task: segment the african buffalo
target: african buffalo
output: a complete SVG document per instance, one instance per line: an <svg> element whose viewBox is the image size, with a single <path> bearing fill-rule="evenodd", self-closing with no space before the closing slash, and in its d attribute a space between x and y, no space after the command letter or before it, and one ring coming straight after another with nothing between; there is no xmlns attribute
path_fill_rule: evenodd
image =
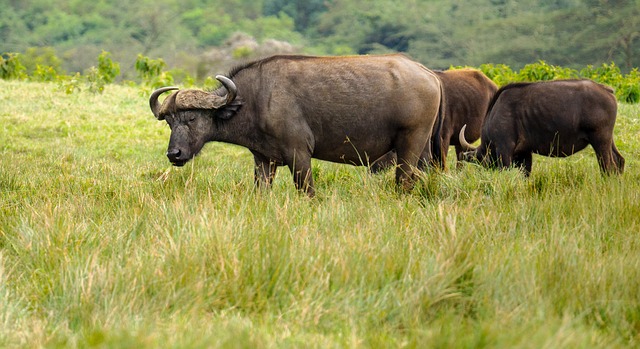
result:
<svg viewBox="0 0 640 349"><path fill-rule="evenodd" d="M220 75L216 77L224 86L211 93L199 90L181 90L173 93L161 104L157 99L163 92L179 89L175 87L160 88L152 93L149 100L152 113L160 120L165 119L171 128L167 157L174 166L182 166L197 154L208 141L220 141L240 145L249 149L255 158L255 184L270 186L278 166L288 165L297 189L306 191L309 196L314 196L313 179L311 173L311 158L355 165L367 165L369 159L375 159L392 149L397 149L401 164L396 172L396 182L408 190L412 186L415 168L436 120L442 118L440 107L443 94L440 80L431 70L399 53L394 55L331 57L292 56L274 56L242 65L232 70L228 77Z"/></svg>
<svg viewBox="0 0 640 349"><path fill-rule="evenodd" d="M469 151L461 155L461 160L479 162L487 166L508 167L514 165L522 168L527 176L531 173L532 161L532 153L554 157L566 157L584 149L589 143L594 148L602 173L623 173L625 160L618 151L613 140L613 132L617 110L617 101L610 88L588 80L560 80L555 81L532 83L516 83L507 85L498 90L491 102L482 130L481 143L477 148L470 145L464 138L464 126L459 135L460 144Z"/></svg>
<svg viewBox="0 0 640 349"><path fill-rule="evenodd" d="M435 165L445 169L446 161L446 156L450 145L454 145L456 154L461 154L464 150L460 144L457 136L463 125L467 125L465 137L472 142L480 138L480 131L491 99L498 89L495 83L478 70L474 69L456 69L444 71L434 71L441 80L444 88L446 99L445 115L440 133L441 137L441 152L437 151L433 152L433 161ZM378 159L371 165L371 169L374 173L394 165L396 161L396 152L391 152ZM431 144L434 144L434 135L432 133Z"/></svg>

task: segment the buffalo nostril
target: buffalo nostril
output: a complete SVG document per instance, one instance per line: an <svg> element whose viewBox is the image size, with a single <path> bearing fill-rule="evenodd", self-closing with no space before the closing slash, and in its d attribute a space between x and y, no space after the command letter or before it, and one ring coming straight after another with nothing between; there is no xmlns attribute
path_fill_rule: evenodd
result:
<svg viewBox="0 0 640 349"><path fill-rule="evenodd" d="M167 154L166 154L169 159L174 160L178 159L181 153L180 149L175 148L167 151Z"/></svg>

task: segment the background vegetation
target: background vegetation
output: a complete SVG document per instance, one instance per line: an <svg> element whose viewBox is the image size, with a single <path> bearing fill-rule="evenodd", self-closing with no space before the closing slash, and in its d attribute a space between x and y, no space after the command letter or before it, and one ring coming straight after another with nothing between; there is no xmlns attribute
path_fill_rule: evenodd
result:
<svg viewBox="0 0 640 349"><path fill-rule="evenodd" d="M243 148L217 143L207 145L202 154L184 168L171 168L164 155L170 133L165 123L156 121L148 109L146 88L106 83L102 93L91 92L86 81L70 95L54 83L0 79L0 318L0 347L47 348L65 347L171 348L200 347L249 348L299 347L324 348L410 347L637 348L640 340L640 104L620 104L615 140L627 163L623 176L602 177L591 148L567 159L534 158L533 174L528 180L515 170L497 172L470 165L444 173L427 173L410 194L396 191L392 171L373 176L364 168L313 161L318 196L311 200L295 191L289 171L280 168L272 191L254 191L251 154Z"/></svg>
<svg viewBox="0 0 640 349"><path fill-rule="evenodd" d="M26 1L0 0L0 105L0 347L52 348L99 347L355 348L404 347L637 348L640 342L640 118L638 61L638 1L544 1L523 3L512 1L250 1ZM623 176L602 177L591 148L565 160L535 157L532 177L524 178L517 170L493 171L471 165L441 173L425 173L411 193L398 193L391 170L375 177L364 168L313 161L317 196L311 200L295 191L289 172L281 168L271 191L254 191L251 154L243 148L218 143L207 145L200 156L183 168L171 168L164 155L170 130L150 114L147 98L151 88L175 83L210 88L216 84L209 76L241 60L275 52L335 54L405 51L433 68L476 66L500 85L510 82L586 77L614 87L620 104L614 140L627 162Z"/></svg>
<svg viewBox="0 0 640 349"><path fill-rule="evenodd" d="M226 71L233 61L278 52L299 52L317 54L357 54L404 51L429 67L441 69L459 65L506 64L517 70L530 63L543 60L551 64L575 69L615 62L625 73L640 65L640 0L540 0L527 2L511 0L420 0L400 1L378 0L152 0L131 1L31 0L0 0L0 52L22 53L29 62L28 69L35 69L34 60L53 52L60 59L49 64L71 75L89 68L103 50L113 53L113 59L121 63L123 79L135 78L134 64L138 54L164 60L170 69L182 69L201 82L209 75Z"/></svg>

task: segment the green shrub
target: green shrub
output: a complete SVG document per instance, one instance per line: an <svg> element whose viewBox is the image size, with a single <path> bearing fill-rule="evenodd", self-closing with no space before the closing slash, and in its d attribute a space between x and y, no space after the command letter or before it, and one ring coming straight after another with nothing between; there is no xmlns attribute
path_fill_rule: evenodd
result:
<svg viewBox="0 0 640 349"><path fill-rule="evenodd" d="M580 75L584 78L590 79L614 88L617 99L622 102L629 103L636 103L640 102L640 74L637 68L633 70L627 75L623 75L619 67L613 62L609 64L603 63L602 65L596 68L590 65L580 71Z"/></svg>
<svg viewBox="0 0 640 349"><path fill-rule="evenodd" d="M614 61L609 64L603 63L600 67L596 68L590 65L580 71L580 76L584 78L590 79L596 81L600 83L614 87L620 84L620 83L623 78L623 76L619 68L615 65Z"/></svg>
<svg viewBox="0 0 640 349"><path fill-rule="evenodd" d="M234 49L232 53L232 57L235 59L242 59L250 57L253 52L253 50L249 47L245 46L241 46L235 49Z"/></svg>
<svg viewBox="0 0 640 349"><path fill-rule="evenodd" d="M7 80L19 80L26 79L27 75L26 70L20 59L20 54L16 53L6 53L0 56L0 78Z"/></svg>
<svg viewBox="0 0 640 349"><path fill-rule="evenodd" d="M117 62L113 62L110 56L110 52L103 51L98 57L98 64L97 73L100 78L106 83L113 83L118 75L120 74L120 67Z"/></svg>
<svg viewBox="0 0 640 349"><path fill-rule="evenodd" d="M622 82L617 86L616 91L616 95L619 101L620 101L632 104L639 103L640 101L640 73L636 67L620 81Z"/></svg>
<svg viewBox="0 0 640 349"><path fill-rule="evenodd" d="M62 68L62 60L57 56L54 47L31 47L25 50L25 51L20 58L26 69L26 73L31 76L36 75L39 65L41 70L37 73L42 74L42 68L50 72L55 72L56 77L58 75L64 74L64 70Z"/></svg>
<svg viewBox="0 0 640 349"><path fill-rule="evenodd" d="M161 59L154 60L140 54L139 53L135 64L135 68L143 84L151 86L152 88L156 88L173 84L174 80L171 73L163 71L166 67L166 63Z"/></svg>
<svg viewBox="0 0 640 349"><path fill-rule="evenodd" d="M55 68L50 66L37 65L31 76L31 81L48 82L57 81L59 75Z"/></svg>
<svg viewBox="0 0 640 349"><path fill-rule="evenodd" d="M571 79L578 78L579 76L578 72L570 68L565 68L547 64L545 61L541 60L539 62L525 65L516 76L519 81L527 81L531 82L540 81L544 81L560 79Z"/></svg>
<svg viewBox="0 0 640 349"><path fill-rule="evenodd" d="M71 76L66 76L60 75L56 78L59 85L59 89L63 90L67 94L71 94L77 91L82 91L80 86L82 82L83 78L80 73L76 73L75 75Z"/></svg>
<svg viewBox="0 0 640 349"><path fill-rule="evenodd" d="M482 64L479 68L486 76L499 86L502 86L515 81L516 79L516 75L510 67L504 64Z"/></svg>

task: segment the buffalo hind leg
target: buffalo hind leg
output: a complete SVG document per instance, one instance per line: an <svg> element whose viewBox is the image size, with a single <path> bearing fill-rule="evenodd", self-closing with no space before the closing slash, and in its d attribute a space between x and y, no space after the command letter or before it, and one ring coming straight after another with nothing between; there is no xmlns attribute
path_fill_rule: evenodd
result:
<svg viewBox="0 0 640 349"><path fill-rule="evenodd" d="M620 153L616 147L614 142L612 140L612 148L615 164L616 162L617 172L618 174L622 174L624 172L625 160Z"/></svg>
<svg viewBox="0 0 640 349"><path fill-rule="evenodd" d="M428 144L430 147L430 152L432 153L432 157L431 163L433 166L442 170L447 170L447 157L450 145L451 136L452 131L443 134L440 140L440 149L436 149L436 143L435 145L434 135L431 136ZM456 144L456 153L459 147ZM424 151L422 157L424 159ZM424 168L419 166L420 169ZM457 154L456 157L457 160Z"/></svg>
<svg viewBox="0 0 640 349"><path fill-rule="evenodd" d="M614 152L613 150L614 146L612 140L605 140L592 142L592 146L596 154L599 166L602 173L608 175L616 173L619 174L621 170L618 167L618 159L614 157Z"/></svg>
<svg viewBox="0 0 640 349"><path fill-rule="evenodd" d="M373 173L378 173L392 167L396 166L397 162L397 156L395 150L391 150L379 158L374 161L370 166L370 171Z"/></svg>
<svg viewBox="0 0 640 349"><path fill-rule="evenodd" d="M398 163L398 167L396 169L396 183L402 187L403 189L408 191L412 189L415 181L414 171L417 167L419 161L423 161L428 164L432 161L431 147L429 141L420 141L420 139L424 140L428 139L428 132L426 135L415 132L413 137L406 137L397 142L396 143L396 147Z"/></svg>
<svg viewBox="0 0 640 349"><path fill-rule="evenodd" d="M528 153L526 154L520 154L516 156L514 156L513 162L514 166L518 167L524 174L527 177L529 177L531 173L532 169L532 153Z"/></svg>

